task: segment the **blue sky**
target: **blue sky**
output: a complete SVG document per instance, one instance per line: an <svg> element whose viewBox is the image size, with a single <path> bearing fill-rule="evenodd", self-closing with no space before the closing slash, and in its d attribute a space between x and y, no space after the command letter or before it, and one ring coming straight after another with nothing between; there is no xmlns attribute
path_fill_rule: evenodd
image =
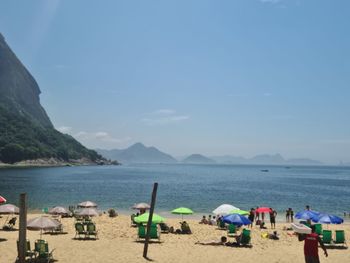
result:
<svg viewBox="0 0 350 263"><path fill-rule="evenodd" d="M123 148L139 141L159 148L176 156L197 153L212 155L230 154L248 157L263 153L280 153L287 158L308 157L329 163L350 162L350 87L350 34L348 14L350 2L346 0L228 0L224 1L188 0L165 1L149 0L132 1L38 0L29 1L3 0L0 4L0 30L13 50L37 80L42 91L41 100L56 128L72 135L87 146L93 148Z"/></svg>

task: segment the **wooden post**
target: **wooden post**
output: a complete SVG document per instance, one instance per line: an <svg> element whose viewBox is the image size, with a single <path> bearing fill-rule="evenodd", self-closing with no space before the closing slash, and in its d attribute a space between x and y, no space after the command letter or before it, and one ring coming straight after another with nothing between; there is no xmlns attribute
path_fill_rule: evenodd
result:
<svg viewBox="0 0 350 263"><path fill-rule="evenodd" d="M19 228L19 238L18 255L19 263L25 263L26 243L26 234L27 214L27 197L26 193L22 193L21 195L20 193L20 201Z"/></svg>
<svg viewBox="0 0 350 263"><path fill-rule="evenodd" d="M147 258L148 247L150 236L150 230L152 222L153 215L156 199L157 190L158 186L158 183L154 183L153 191L152 194L151 205L149 214L149 218L147 224L146 233L146 237L144 246L143 257L146 258Z"/></svg>

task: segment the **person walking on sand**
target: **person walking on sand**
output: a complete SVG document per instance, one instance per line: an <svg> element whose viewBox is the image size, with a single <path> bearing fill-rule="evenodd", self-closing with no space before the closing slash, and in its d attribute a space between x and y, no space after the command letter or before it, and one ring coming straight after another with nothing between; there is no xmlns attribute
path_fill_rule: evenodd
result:
<svg viewBox="0 0 350 263"><path fill-rule="evenodd" d="M293 212L292 208L288 208L290 209L290 218L292 224L293 222L294 214L294 210Z"/></svg>
<svg viewBox="0 0 350 263"><path fill-rule="evenodd" d="M286 211L286 222L289 223L290 221L290 209L289 207Z"/></svg>
<svg viewBox="0 0 350 263"><path fill-rule="evenodd" d="M304 249L305 263L320 263L318 252L318 245L319 243L322 249L323 249L324 253L325 256L328 257L328 254L326 249L320 237L315 232L315 227L313 224L311 227L312 233L308 234L298 234L298 240L300 241L304 241Z"/></svg>

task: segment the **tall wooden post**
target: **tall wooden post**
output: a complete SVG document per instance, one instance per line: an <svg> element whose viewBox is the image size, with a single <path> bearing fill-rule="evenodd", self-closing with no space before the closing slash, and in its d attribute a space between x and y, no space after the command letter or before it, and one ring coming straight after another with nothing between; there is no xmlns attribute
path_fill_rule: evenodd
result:
<svg viewBox="0 0 350 263"><path fill-rule="evenodd" d="M146 258L147 258L148 247L150 236L150 229L151 227L154 210L156 199L157 190L158 186L158 183L154 183L153 191L152 194L151 205L149 214L149 218L147 224L146 233L146 237L144 246L143 257Z"/></svg>
<svg viewBox="0 0 350 263"><path fill-rule="evenodd" d="M26 193L22 193L21 195L20 193L20 204L19 225L19 236L18 255L19 263L25 263L26 243L26 238L27 210L27 197Z"/></svg>

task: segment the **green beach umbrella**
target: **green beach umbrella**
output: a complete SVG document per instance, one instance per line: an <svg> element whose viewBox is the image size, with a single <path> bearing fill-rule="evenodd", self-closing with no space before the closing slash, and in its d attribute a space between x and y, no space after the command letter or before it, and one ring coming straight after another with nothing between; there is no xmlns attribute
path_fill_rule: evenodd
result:
<svg viewBox="0 0 350 263"><path fill-rule="evenodd" d="M149 218L149 213L145 213L139 216L134 218L134 221L137 223L147 223ZM165 220L164 218L156 214L153 214L152 221L152 223L157 224L164 222Z"/></svg>
<svg viewBox="0 0 350 263"><path fill-rule="evenodd" d="M195 213L191 210L191 209L183 207L178 207L180 208L177 208L171 211L172 214L180 214L182 215L182 219L183 219L183 215L187 215Z"/></svg>
<svg viewBox="0 0 350 263"><path fill-rule="evenodd" d="M228 213L231 214L235 214L244 215L248 215L251 213L249 212L244 210L236 209L234 210L232 210Z"/></svg>

